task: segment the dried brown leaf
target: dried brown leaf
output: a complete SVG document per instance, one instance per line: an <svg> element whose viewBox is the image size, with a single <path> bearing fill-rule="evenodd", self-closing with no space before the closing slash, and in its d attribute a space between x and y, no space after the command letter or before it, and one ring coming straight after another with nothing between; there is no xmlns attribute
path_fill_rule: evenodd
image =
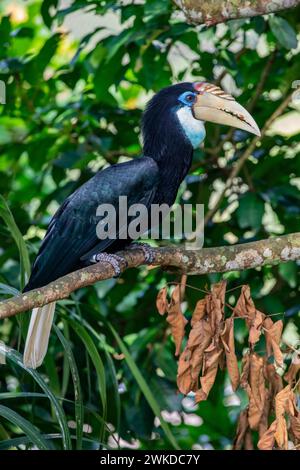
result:
<svg viewBox="0 0 300 470"><path fill-rule="evenodd" d="M241 291L240 296L238 300L234 309L234 316L245 318L248 325L249 327L250 320L254 320L255 316L256 310L254 303L251 297L251 294L249 285L243 285Z"/></svg>
<svg viewBox="0 0 300 470"><path fill-rule="evenodd" d="M283 416L285 412L290 412L293 416L294 414L294 410L292 406L291 408L291 402L293 403L294 400L294 396L290 385L288 385L278 393L275 398L275 408L276 418Z"/></svg>
<svg viewBox="0 0 300 470"><path fill-rule="evenodd" d="M264 362L263 358L259 356L255 353L250 354L250 378L249 383L250 387L248 387L247 392L249 396L249 408L248 417L250 428L255 430L257 429L263 413L266 396L266 391L264 375L263 371L264 369Z"/></svg>
<svg viewBox="0 0 300 470"><path fill-rule="evenodd" d="M279 416L276 420L277 424L276 425L276 430L274 434L274 436L279 448L282 449L287 450L288 448L288 439L287 426L286 421L283 415Z"/></svg>
<svg viewBox="0 0 300 470"><path fill-rule="evenodd" d="M182 313L180 299L180 287L181 286L177 285L174 290L171 297L171 301L167 308L167 320L171 327L172 334L175 344L176 348L175 355L179 355L183 338L185 331L185 326L187 323L187 321Z"/></svg>
<svg viewBox="0 0 300 470"><path fill-rule="evenodd" d="M262 415L259 423L258 428L259 437L262 437L267 430L268 428L269 416L271 411L272 403L272 392L269 390L267 390L266 393L265 401Z"/></svg>
<svg viewBox="0 0 300 470"><path fill-rule="evenodd" d="M248 429L245 436L244 445L244 449L247 450L254 450L254 446L253 441L252 434L250 429Z"/></svg>
<svg viewBox="0 0 300 470"><path fill-rule="evenodd" d="M277 373L275 368L273 364L266 364L265 371L265 375L267 380L268 380L269 384L270 392L271 390L272 399L283 389L283 385L281 376Z"/></svg>
<svg viewBox="0 0 300 470"><path fill-rule="evenodd" d="M224 316L225 297L226 289L226 282L222 280L222 282L212 285L211 289L211 293L206 296L206 308L210 323L211 323L213 333L216 338L220 335L221 331L221 326Z"/></svg>
<svg viewBox="0 0 300 470"><path fill-rule="evenodd" d="M249 385L250 364L250 353L248 352L243 356L242 363L242 371L240 381L240 385L243 389L247 389L247 388Z"/></svg>
<svg viewBox="0 0 300 470"><path fill-rule="evenodd" d="M225 298L227 282L226 281L222 281L218 283L212 285L211 292L214 297L219 299L221 302L221 308L224 309L225 303Z"/></svg>
<svg viewBox="0 0 300 470"><path fill-rule="evenodd" d="M165 287L161 289L160 290L156 299L156 305L158 312L160 315L164 315L166 313L168 304L167 299L167 288Z"/></svg>
<svg viewBox="0 0 300 470"><path fill-rule="evenodd" d="M298 373L300 370L300 358L299 354L294 354L290 365L288 370L284 376L285 381L289 383L289 384L293 384L296 380L296 377Z"/></svg>
<svg viewBox="0 0 300 470"><path fill-rule="evenodd" d="M289 416L290 422L290 428L292 435L293 433L294 438L300 441L300 415L296 416Z"/></svg>
<svg viewBox="0 0 300 470"><path fill-rule="evenodd" d="M265 433L262 436L259 440L257 445L258 449L263 450L272 450L274 446L275 442L275 434L277 426L277 422L275 419Z"/></svg>
<svg viewBox="0 0 300 470"><path fill-rule="evenodd" d="M252 346L256 343L257 343L260 337L265 316L262 312L261 312L257 310L256 309L254 318L252 319L248 322L249 330L249 342Z"/></svg>
<svg viewBox="0 0 300 470"><path fill-rule="evenodd" d="M170 305L175 305L180 304L181 300L181 288L180 284L177 284L173 290L171 294Z"/></svg>
<svg viewBox="0 0 300 470"><path fill-rule="evenodd" d="M191 369L191 375L193 380L197 379L200 373L202 367L204 352L212 341L212 333L210 323L203 319L197 322L192 329L189 336L188 343L188 347L192 350L192 354L190 363Z"/></svg>
<svg viewBox="0 0 300 470"><path fill-rule="evenodd" d="M264 323L263 326L265 330L270 330L274 324L273 320L269 317L265 317ZM266 339L266 347L267 357L270 357L273 353L272 346L270 341L267 341L267 336ZM266 337L266 332L265 335Z"/></svg>
<svg viewBox="0 0 300 470"><path fill-rule="evenodd" d="M291 391L289 399L287 405L287 413L291 416L297 416L298 414L297 404L297 400L295 395L293 391Z"/></svg>
<svg viewBox="0 0 300 470"><path fill-rule="evenodd" d="M207 394L201 389L200 389L196 391L195 396L195 401L196 403L200 403L201 401L205 401L207 398Z"/></svg>
<svg viewBox="0 0 300 470"><path fill-rule="evenodd" d="M197 303L192 316L191 324L192 326L200 320L206 315L206 300L205 298L200 300Z"/></svg>
<svg viewBox="0 0 300 470"><path fill-rule="evenodd" d="M249 427L248 422L248 411L249 410L245 409L240 414L237 425L237 429L236 434L233 445L233 450L241 450L243 446L246 433Z"/></svg>
<svg viewBox="0 0 300 470"><path fill-rule="evenodd" d="M220 370L224 371L226 367L226 358L224 350L222 350L222 352L219 358L218 362L218 366L220 369Z"/></svg>
<svg viewBox="0 0 300 470"><path fill-rule="evenodd" d="M221 339L224 347L226 357L226 361L228 372L232 386L232 387L235 392L238 387L240 381L240 377L237 358L235 353L234 332L234 321L233 317L232 317L225 320L225 326L223 331L221 335Z"/></svg>
<svg viewBox="0 0 300 470"><path fill-rule="evenodd" d="M200 378L201 385L201 389L197 390L195 398L197 402L202 401L206 399L215 381L216 375L217 374L219 358L222 353L222 349L215 347L214 349L208 352L205 352L204 356L203 365L203 374Z"/></svg>
<svg viewBox="0 0 300 470"><path fill-rule="evenodd" d="M177 384L180 391L185 394L193 391L197 382L202 366L204 351L211 342L212 336L210 323L203 319L195 323L190 332L186 348L180 356L178 367Z"/></svg>
<svg viewBox="0 0 300 470"><path fill-rule="evenodd" d="M186 394L193 390L194 386L191 375L191 370L190 363L191 353L190 348L186 347L180 356L178 364L177 380L177 384L178 388L181 393Z"/></svg>
<svg viewBox="0 0 300 470"><path fill-rule="evenodd" d="M282 320L280 320L275 323L270 324L270 319L266 319L264 322L267 353L269 357L273 353L275 361L279 366L283 366L283 355L280 349L280 344L283 326Z"/></svg>

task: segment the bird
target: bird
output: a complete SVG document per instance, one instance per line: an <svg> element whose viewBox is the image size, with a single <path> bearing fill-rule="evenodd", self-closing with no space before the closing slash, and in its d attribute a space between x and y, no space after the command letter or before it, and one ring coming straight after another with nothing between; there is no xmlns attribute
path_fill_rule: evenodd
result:
<svg viewBox="0 0 300 470"><path fill-rule="evenodd" d="M149 210L152 204L167 204L171 207L175 200L180 185L190 170L194 151L204 141L206 133L205 126L206 121L235 127L259 136L260 131L252 116L230 95L214 84L200 81L176 83L160 90L150 100L143 114L141 125L143 150L140 157L124 162L115 164L99 171L65 200L52 218L33 265L31 275L23 293L41 287L71 272L96 262L111 263L117 277L120 273L121 258L115 253L129 246L133 242L128 233L128 225L120 223L117 228L115 238L98 239L96 226L99 221L96 215L97 207L102 204L110 204L117 210L120 196L127 196L128 206L135 204L144 204ZM34 369L41 365L47 351L55 310L55 301L42 307L33 309L26 339L23 361L25 366ZM151 249L142 245L146 264L151 262L153 256Z"/></svg>

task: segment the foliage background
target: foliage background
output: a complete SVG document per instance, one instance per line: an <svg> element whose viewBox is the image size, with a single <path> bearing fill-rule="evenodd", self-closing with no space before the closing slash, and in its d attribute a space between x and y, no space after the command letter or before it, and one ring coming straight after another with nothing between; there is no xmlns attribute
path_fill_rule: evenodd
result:
<svg viewBox="0 0 300 470"><path fill-rule="evenodd" d="M299 9L265 17L236 21L210 28L189 26L170 1L149 0L138 2L75 0L62 4L56 0L34 0L26 2L11 0L0 3L0 79L7 84L7 103L0 106L0 214L1 218L0 285L2 300L22 288L29 267L28 256L33 260L51 216L65 197L104 166L136 156L140 153L139 122L146 100L161 87L183 80L217 81L237 96L242 105L250 106L260 128L300 77L299 44L295 33L299 30ZM20 366L18 352L12 352L0 369L0 448L37 445L42 448L89 448L128 446L145 449L230 448L235 431L237 417L247 404L244 392L232 393L226 373L220 373L208 401L195 406L192 397L185 398L177 393L174 347L165 322L155 311L155 298L160 287L179 278L156 269L129 270L118 280L109 280L74 293L70 299L59 303L47 358L42 368L31 374ZM206 227L205 246L215 246L258 239L299 230L300 205L299 115L295 99L285 117L274 124L224 198L220 209ZM258 309L285 320L284 338L297 346L300 308L299 291L299 271L295 262L228 274L189 277L186 296L185 315L189 318L197 300L204 295L198 291L223 278L227 278L230 289L249 282ZM232 165L249 143L249 135L208 124L205 147L195 152L193 168L178 199L204 203L206 207L212 207L217 195L221 192ZM0 323L0 339L17 351L22 351L29 314ZM78 39L66 30L72 23L79 33L88 9L100 19L99 27ZM237 353L240 357L246 346L246 329L241 324L236 330ZM228 301L233 304L240 290L232 290ZM160 426L157 416L160 409L163 416Z"/></svg>

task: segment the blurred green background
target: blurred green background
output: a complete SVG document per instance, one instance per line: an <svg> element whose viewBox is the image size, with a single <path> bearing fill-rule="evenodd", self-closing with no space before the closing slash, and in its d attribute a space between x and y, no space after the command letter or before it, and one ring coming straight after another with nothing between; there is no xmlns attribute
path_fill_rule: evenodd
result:
<svg viewBox="0 0 300 470"><path fill-rule="evenodd" d="M21 289L50 219L61 202L96 171L112 163L134 158L140 154L140 117L147 100L160 88L184 80L205 80L220 84L250 110L261 128L300 78L299 9L249 20L236 20L210 28L188 25L170 1L149 0L145 1L68 0L23 1L10 0L0 2L0 78L6 85L6 104L0 106L0 283L1 300ZM48 354L44 366L34 373L21 368L18 351L23 351L28 314L0 322L0 340L13 349L0 367L0 449L14 447L67 448L88 449L128 447L143 449L227 449L231 446L239 413L247 404L244 392L232 393L226 373L220 373L207 402L195 407L192 396L184 397L177 392L174 347L165 319L156 313L155 300L159 288L179 277L143 267L125 272L121 279L112 279L77 291L67 300L59 302ZM237 243L298 231L300 218L300 138L299 93L294 98L282 117L273 124L227 192L219 210L205 228L205 247ZM186 294L185 315L189 319L197 300L204 295L198 291L223 278L227 279L229 289L248 282L258 308L268 314L276 314L285 321L284 338L297 347L300 306L298 265L292 262L276 266L227 274L189 277ZM204 203L207 211L221 193L232 166L247 147L251 138L248 134L208 124L205 146L195 152L192 171L185 181L177 200ZM236 331L236 348L239 359L247 346L247 329L239 322ZM233 290L228 301L234 303L240 290Z"/></svg>

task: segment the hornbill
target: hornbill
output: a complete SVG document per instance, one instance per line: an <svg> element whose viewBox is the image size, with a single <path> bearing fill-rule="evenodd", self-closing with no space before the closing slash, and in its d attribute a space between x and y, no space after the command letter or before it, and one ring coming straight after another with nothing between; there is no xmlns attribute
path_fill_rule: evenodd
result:
<svg viewBox="0 0 300 470"><path fill-rule="evenodd" d="M143 152L142 156L127 162L113 165L98 172L65 200L51 220L48 229L33 266L31 276L23 292L41 287L58 278L94 262L108 262L112 264L117 276L120 271L120 259L114 253L127 246L133 241L127 235L127 227L119 226L116 239L98 240L96 230L97 219L96 210L100 204L109 203L118 208L119 196L128 196L128 206L142 202L148 209L153 204L173 204L179 187L191 167L193 150L199 146L205 137L204 121L234 126L259 136L260 132L252 116L228 94L217 86L204 82L185 82L162 89L149 102L143 115L142 122ZM24 365L35 368L41 364L46 353L55 309L55 302L33 310L26 341L24 356ZM151 249L143 248L146 262L151 262Z"/></svg>

